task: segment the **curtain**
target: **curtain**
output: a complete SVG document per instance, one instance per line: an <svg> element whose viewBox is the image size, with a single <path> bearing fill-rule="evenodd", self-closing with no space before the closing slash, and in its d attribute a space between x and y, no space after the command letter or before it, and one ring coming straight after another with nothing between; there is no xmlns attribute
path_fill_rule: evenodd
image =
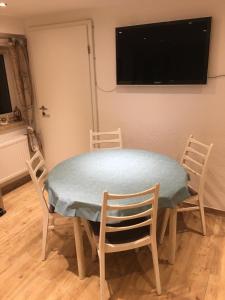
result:
<svg viewBox="0 0 225 300"><path fill-rule="evenodd" d="M33 108L34 98L33 94L31 76L29 62L27 47L26 40L23 38L10 38L9 41L8 53L12 67L17 95L18 100L22 111L22 115L23 119L28 126L27 128L27 132L30 149L33 153L34 152L41 148L41 144L40 139L37 138L35 131L33 128L34 124L34 119Z"/></svg>
<svg viewBox="0 0 225 300"><path fill-rule="evenodd" d="M34 124L34 117L33 110L34 96L33 94L31 76L29 62L27 47L26 39L21 37L13 37L4 35L2 38L0 35L0 49L4 49L5 52L7 52L10 62L16 89L17 98L19 102L18 105L21 109L22 117L25 122L27 126L27 132L30 150L34 152L42 147L41 146L40 139L38 139L33 128Z"/></svg>
<svg viewBox="0 0 225 300"><path fill-rule="evenodd" d="M29 64L28 54L27 50L26 41L25 39L12 39L11 45L8 49L14 75L15 83L19 102L22 109L22 116L25 121L29 126L33 126L34 121L33 118L33 94Z"/></svg>

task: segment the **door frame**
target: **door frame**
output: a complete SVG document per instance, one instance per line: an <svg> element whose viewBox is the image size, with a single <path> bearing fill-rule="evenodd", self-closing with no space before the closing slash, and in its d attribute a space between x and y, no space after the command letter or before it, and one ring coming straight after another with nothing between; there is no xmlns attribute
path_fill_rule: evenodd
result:
<svg viewBox="0 0 225 300"><path fill-rule="evenodd" d="M95 58L94 35L94 27L93 20L89 19L79 21L59 22L52 23L48 24L36 25L29 26L27 32L28 34L34 32L32 31L37 31L46 29L57 28L61 28L75 26L86 25L86 31L88 44L87 48L89 61L89 72L90 84L91 98L92 124L92 129L97 132L99 129L98 105L97 97L96 82L96 71ZM34 100L35 102L34 109L38 109L38 104L36 95L35 90L35 81L33 78L32 81L34 88ZM29 41L28 37L27 43L29 58L31 55ZM34 115L37 117L37 110ZM32 63L31 64L31 72L32 70ZM38 125L35 121L36 126ZM33 61L30 59L31 62Z"/></svg>

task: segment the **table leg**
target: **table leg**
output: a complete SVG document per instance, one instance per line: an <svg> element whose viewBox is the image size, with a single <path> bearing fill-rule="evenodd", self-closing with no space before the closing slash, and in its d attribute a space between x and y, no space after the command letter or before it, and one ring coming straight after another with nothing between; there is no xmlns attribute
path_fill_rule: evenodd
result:
<svg viewBox="0 0 225 300"><path fill-rule="evenodd" d="M174 264L175 260L176 248L176 234L177 228L176 230L177 224L177 209L175 208L171 209L170 210L169 229L169 244L170 248L169 261L170 264Z"/></svg>
<svg viewBox="0 0 225 300"><path fill-rule="evenodd" d="M80 218L76 217L74 217L74 227L75 245L77 258L78 270L78 274L80 279L83 279L85 276L85 265L84 254L83 241L82 234L82 230L80 222Z"/></svg>

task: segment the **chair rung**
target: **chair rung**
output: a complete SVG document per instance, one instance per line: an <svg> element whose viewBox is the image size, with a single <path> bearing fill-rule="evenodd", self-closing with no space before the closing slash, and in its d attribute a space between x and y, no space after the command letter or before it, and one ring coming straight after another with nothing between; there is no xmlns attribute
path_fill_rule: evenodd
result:
<svg viewBox="0 0 225 300"><path fill-rule="evenodd" d="M198 206L192 206L190 207L179 208L178 207L177 212L184 212L193 211L200 210L200 207Z"/></svg>
<svg viewBox="0 0 225 300"><path fill-rule="evenodd" d="M93 140L93 144L110 143L118 143L121 141L118 139L111 139L109 140Z"/></svg>
<svg viewBox="0 0 225 300"><path fill-rule="evenodd" d="M132 209L141 207L145 206L150 205L153 203L153 198L149 199L148 199L144 201L132 204L122 205L118 205L120 204L114 205L108 204L107 207L108 210L117 210ZM128 196L127 198L129 198ZM115 197L114 199L116 199Z"/></svg>
<svg viewBox="0 0 225 300"><path fill-rule="evenodd" d="M203 144L205 143L200 142L192 137L191 136L190 141L191 143L199 145L207 149L209 148L209 145Z"/></svg>
<svg viewBox="0 0 225 300"><path fill-rule="evenodd" d="M121 149L121 147L119 146L115 146L117 147L105 147L95 148L94 146L94 149L95 151L107 149L107 150L114 149Z"/></svg>
<svg viewBox="0 0 225 300"><path fill-rule="evenodd" d="M154 190L156 189L152 188L148 190L146 190L140 193L128 194L122 194L124 195L116 194L108 194L108 200L119 199L124 199L133 198L141 196L144 196L152 193L152 194L156 191ZM147 199L153 201L154 197L149 198L151 199ZM140 201L139 203L141 203Z"/></svg>
<svg viewBox="0 0 225 300"><path fill-rule="evenodd" d="M136 214L128 216L123 216L119 217L115 216L107 216L106 220L108 221L106 222L111 221L119 221L117 222L123 221L135 219L147 216L150 216L151 215L153 211L152 209L148 209L143 212Z"/></svg>
<svg viewBox="0 0 225 300"><path fill-rule="evenodd" d="M39 176L37 180L38 180L39 183L47 174L47 170L45 168L44 170L40 176Z"/></svg>
<svg viewBox="0 0 225 300"><path fill-rule="evenodd" d="M119 130L115 131L107 132L92 132L93 137L94 136L107 135L114 135L119 134Z"/></svg>
<svg viewBox="0 0 225 300"><path fill-rule="evenodd" d="M184 163L183 162L182 166L195 175L201 177L201 174L194 170L190 167L188 166Z"/></svg>
<svg viewBox="0 0 225 300"><path fill-rule="evenodd" d="M142 247L150 244L151 242L151 238L152 237L148 236L141 239L137 240L133 242L128 243L116 244L105 244L105 251L106 253L117 252L129 250Z"/></svg>
<svg viewBox="0 0 225 300"><path fill-rule="evenodd" d="M187 147L185 150L185 152L190 152L194 153L198 155L204 159L205 159L205 157L206 155L196 150L191 147Z"/></svg>
<svg viewBox="0 0 225 300"><path fill-rule="evenodd" d="M204 164L199 162L187 155L184 155L184 160L188 160L201 168L202 168Z"/></svg>
<svg viewBox="0 0 225 300"><path fill-rule="evenodd" d="M40 161L36 167L35 166L34 173L35 173L42 167L46 164L45 163L43 160L40 160Z"/></svg>
<svg viewBox="0 0 225 300"><path fill-rule="evenodd" d="M41 151L37 151L32 157L29 162L30 162L31 165L35 159L40 158L40 155L42 160L42 156L40 152Z"/></svg>
<svg viewBox="0 0 225 300"><path fill-rule="evenodd" d="M143 222L128 226L114 227L110 226L106 226L106 230L104 231L109 232L113 232L124 231L134 229L141 227L148 226L146 225L151 225L152 223L152 219L147 219L149 220L143 221Z"/></svg>

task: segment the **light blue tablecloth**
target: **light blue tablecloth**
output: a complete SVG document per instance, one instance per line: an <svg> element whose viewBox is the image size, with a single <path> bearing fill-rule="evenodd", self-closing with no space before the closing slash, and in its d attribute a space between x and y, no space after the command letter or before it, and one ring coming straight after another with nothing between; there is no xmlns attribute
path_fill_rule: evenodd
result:
<svg viewBox="0 0 225 300"><path fill-rule="evenodd" d="M139 192L148 188L157 183L160 183L159 207L174 207L189 196L187 185L187 174L183 168L174 160L164 155L143 150L129 149L117 149L113 150L101 150L83 154L64 161L57 165L49 174L46 183L46 188L49 193L49 202L55 206L55 211L65 216L76 216L83 217L89 220L96 221L100 221L100 216L102 196L103 191L119 194ZM128 199L127 203L138 201L137 199ZM124 211L115 212L118 216L120 213L127 214Z"/></svg>

